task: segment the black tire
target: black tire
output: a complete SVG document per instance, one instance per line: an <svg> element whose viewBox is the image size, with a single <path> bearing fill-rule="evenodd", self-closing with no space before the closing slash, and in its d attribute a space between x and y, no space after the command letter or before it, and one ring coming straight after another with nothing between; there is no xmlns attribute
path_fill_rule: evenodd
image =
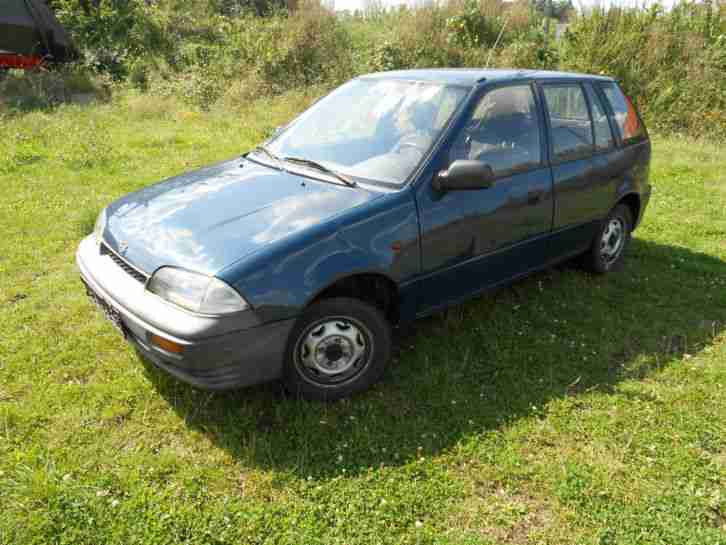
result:
<svg viewBox="0 0 726 545"><path fill-rule="evenodd" d="M341 297L322 300L312 305L300 316L289 337L285 357L283 383L290 393L307 399L327 401L343 398L368 389L381 378L391 357L392 345L391 327L382 312L373 306L358 299Z"/></svg>
<svg viewBox="0 0 726 545"><path fill-rule="evenodd" d="M622 267L625 255L631 239L633 223L632 213L629 207L623 204L618 204L610 213L601 225L589 251L584 256L584 265L590 271L597 274L603 274L618 270ZM609 229L611 233L616 224L621 224L622 231L620 241L616 250L605 242L605 239L613 239L607 235Z"/></svg>

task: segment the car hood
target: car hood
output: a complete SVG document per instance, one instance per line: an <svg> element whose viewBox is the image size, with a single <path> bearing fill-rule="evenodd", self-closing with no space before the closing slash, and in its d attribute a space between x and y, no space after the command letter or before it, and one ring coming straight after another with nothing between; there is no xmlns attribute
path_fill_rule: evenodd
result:
<svg viewBox="0 0 726 545"><path fill-rule="evenodd" d="M263 246L317 224L380 195L360 187L352 188L313 179L261 165L249 160L236 159L179 176L130 194L114 202L107 208L107 224L104 234L105 243L135 267L149 274L161 266L176 266L212 275Z"/></svg>

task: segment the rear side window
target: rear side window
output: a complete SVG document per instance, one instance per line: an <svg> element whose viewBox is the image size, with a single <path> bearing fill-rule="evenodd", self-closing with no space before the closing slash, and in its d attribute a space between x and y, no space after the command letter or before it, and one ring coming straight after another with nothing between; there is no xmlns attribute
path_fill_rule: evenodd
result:
<svg viewBox="0 0 726 545"><path fill-rule="evenodd" d="M642 140L645 136L645 130L631 101L621 90L618 85L614 84L603 84L602 89L613 111L615 122L624 144L628 144Z"/></svg>
<svg viewBox="0 0 726 545"><path fill-rule="evenodd" d="M613 147L615 143L606 111L598 95L591 86L587 83L586 91L591 107L595 139L595 148L599 151L607 150Z"/></svg>
<svg viewBox="0 0 726 545"><path fill-rule="evenodd" d="M555 160L574 160L589 156L593 150L593 136L592 125L583 89L579 84L555 84L543 86L544 94L550 121L552 146Z"/></svg>

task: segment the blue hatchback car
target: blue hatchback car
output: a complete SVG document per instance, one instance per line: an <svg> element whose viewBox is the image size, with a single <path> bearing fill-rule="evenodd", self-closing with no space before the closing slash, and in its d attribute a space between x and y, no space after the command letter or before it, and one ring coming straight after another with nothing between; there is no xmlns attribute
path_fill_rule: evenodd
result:
<svg viewBox="0 0 726 545"><path fill-rule="evenodd" d="M436 70L391 71L356 78L330 93L246 156L185 174L118 199L100 213L94 233L81 242L76 258L88 295L149 361L185 382L207 389L226 389L282 378L290 392L314 399L336 399L366 389L381 377L391 356L391 329L578 254L592 271L604 273L620 266L632 232L641 220L651 192L648 177L651 149L647 132L635 108L611 77L525 70Z"/></svg>

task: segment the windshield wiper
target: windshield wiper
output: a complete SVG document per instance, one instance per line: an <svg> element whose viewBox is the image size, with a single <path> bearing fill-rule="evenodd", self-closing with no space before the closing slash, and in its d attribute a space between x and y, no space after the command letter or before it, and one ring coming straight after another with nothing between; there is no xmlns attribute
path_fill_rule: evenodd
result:
<svg viewBox="0 0 726 545"><path fill-rule="evenodd" d="M325 173L331 175L342 182L349 187L356 187L357 183L349 177L326 166L314 160L291 156L287 156L280 158L284 161L299 164L310 167Z"/></svg>
<svg viewBox="0 0 726 545"><path fill-rule="evenodd" d="M282 162L280 158L271 151L264 145L258 145L251 151L261 153L265 155L272 160L282 169Z"/></svg>

